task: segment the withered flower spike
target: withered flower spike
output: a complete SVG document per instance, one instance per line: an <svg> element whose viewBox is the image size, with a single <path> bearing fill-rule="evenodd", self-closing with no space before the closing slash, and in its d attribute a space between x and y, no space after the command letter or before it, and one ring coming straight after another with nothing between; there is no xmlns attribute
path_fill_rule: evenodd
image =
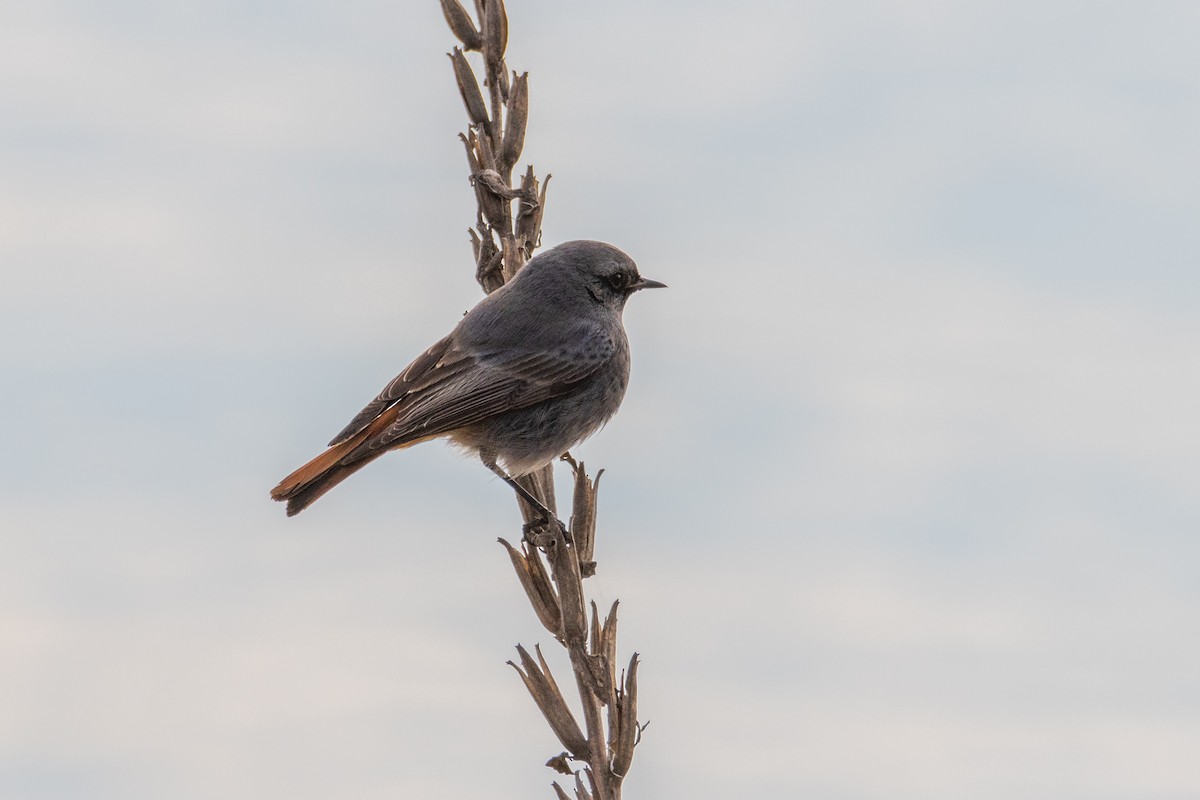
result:
<svg viewBox="0 0 1200 800"><path fill-rule="evenodd" d="M462 50L456 47L452 53L448 54L452 61L456 81L467 111L468 117L473 124L486 128L490 122L479 84Z"/></svg>
<svg viewBox="0 0 1200 800"><path fill-rule="evenodd" d="M631 764L639 732L636 716L637 712L637 691L636 678L639 661L635 652L631 659L625 679L624 688L619 700L620 708L620 723L614 750L612 770L618 776L626 775Z"/></svg>
<svg viewBox="0 0 1200 800"><path fill-rule="evenodd" d="M484 8L483 25L483 51L492 74L500 74L508 37L507 16L502 0L487 0Z"/></svg>
<svg viewBox="0 0 1200 800"><path fill-rule="evenodd" d="M482 37L468 13L457 0L440 0L444 16L451 30L468 51L479 51L482 46Z"/></svg>
<svg viewBox="0 0 1200 800"><path fill-rule="evenodd" d="M501 539L519 580L540 622L566 648L582 709L578 721L570 712L539 647L535 655L518 645L519 660L510 661L566 752L547 763L566 775L577 760L584 766L575 772L574 793L554 781L555 800L617 800L641 729L636 723L636 654L628 676L616 673L617 605L600 621L598 605L588 602L583 593L582 580L595 572L596 501L600 472L592 479L580 463L576 468L570 534L554 525L539 537L527 538L515 546ZM474 15L467 13L468 0L440 0L446 21L462 45L449 54L470 124L463 139L477 202L476 223L468 232L480 284L488 294L506 283L540 246L550 175L539 181L531 165L525 171L518 188L513 181L516 164L523 156L529 109L528 73L510 72L505 57L509 26L503 0L473 0ZM554 507L554 475L549 465L519 480L553 511ZM477 72L463 51L480 51L484 72ZM521 506L525 522L532 522L531 509Z"/></svg>
<svg viewBox="0 0 1200 800"><path fill-rule="evenodd" d="M543 570L532 568L527 557L520 553L508 542L502 538L498 540L506 549L518 578L538 618L551 634L557 636L561 612L553 589L550 585Z"/></svg>

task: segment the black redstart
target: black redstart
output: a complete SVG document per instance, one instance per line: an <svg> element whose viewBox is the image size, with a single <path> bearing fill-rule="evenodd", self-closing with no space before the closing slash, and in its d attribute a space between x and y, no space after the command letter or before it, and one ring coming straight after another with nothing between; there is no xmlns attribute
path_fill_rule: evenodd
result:
<svg viewBox="0 0 1200 800"><path fill-rule="evenodd" d="M530 495L510 478L540 469L594 433L617 411L626 389L630 367L629 345L621 319L626 299L637 290L665 285L641 277L633 260L613 245L592 241L570 241L532 258L509 282L486 297L465 316L449 335L437 342L396 377L329 443L330 448L282 480L271 492L272 499L287 502L287 515L297 514L337 484L385 452L441 437L478 453L484 463L528 499Z"/></svg>

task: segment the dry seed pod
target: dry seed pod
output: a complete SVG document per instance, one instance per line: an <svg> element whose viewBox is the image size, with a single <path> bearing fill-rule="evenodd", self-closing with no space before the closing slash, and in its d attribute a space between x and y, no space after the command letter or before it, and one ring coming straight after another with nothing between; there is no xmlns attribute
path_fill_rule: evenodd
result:
<svg viewBox="0 0 1200 800"><path fill-rule="evenodd" d="M469 14L457 0L441 0L442 9L446 20L453 33L463 44L465 49L469 51L479 51L482 46L482 36L475 26Z"/></svg>
<svg viewBox="0 0 1200 800"><path fill-rule="evenodd" d="M602 656L610 666L611 669L615 669L617 631L617 616L619 601L615 601L604 621L601 632L599 644L598 654Z"/></svg>
<svg viewBox="0 0 1200 800"><path fill-rule="evenodd" d="M585 640L587 629L587 619L583 599L582 580L573 548L568 547L561 531L553 525L555 542L548 554L553 563L553 571L559 591L559 602L562 613L562 622L561 635L566 642L574 644L582 644Z"/></svg>
<svg viewBox="0 0 1200 800"><path fill-rule="evenodd" d="M524 646L518 645L517 649L522 663L520 667L512 661L506 662L518 672L535 702L562 745L572 754L577 755L588 752L587 741L567 706L564 699L545 662L539 647L535 647L539 662L535 662Z"/></svg>
<svg viewBox="0 0 1200 800"><path fill-rule="evenodd" d="M508 553L519 580L537 616L547 630L553 634L557 634L561 615L561 611L553 588L544 571L531 569L531 561L536 555L522 554L502 538L498 540L505 548Z"/></svg>
<svg viewBox="0 0 1200 800"><path fill-rule="evenodd" d="M507 104L507 111L503 145L500 158L501 164L506 170L511 169L519 158L523 149L528 113L528 72L519 76L515 76Z"/></svg>
<svg viewBox="0 0 1200 800"><path fill-rule="evenodd" d="M507 26L507 16L502 0L486 0L483 18L483 49L491 74L498 75L503 73L503 58L507 44L508 33Z"/></svg>
<svg viewBox="0 0 1200 800"><path fill-rule="evenodd" d="M626 775L631 764L635 747L637 743L638 725L636 717L637 707L637 699L636 676L638 664L638 654L635 652L630 662L623 691L619 699L620 718L620 729L617 733L612 769L615 774L622 777Z"/></svg>
<svg viewBox="0 0 1200 800"><path fill-rule="evenodd" d="M548 188L548 184L552 176L549 172L541 183L536 206L533 212L533 218L531 224L535 236L531 239L535 248L541 245L541 228L543 215L546 203ZM538 188L535 180L532 190L537 191Z"/></svg>
<svg viewBox="0 0 1200 800"><path fill-rule="evenodd" d="M601 633L601 629L598 614L598 608L595 601L589 601L591 616L591 620L589 629L588 652L593 655L598 654Z"/></svg>
<svg viewBox="0 0 1200 800"><path fill-rule="evenodd" d="M510 92L510 88L509 71L506 62L502 60L499 66L498 75L499 86L503 100L507 102Z"/></svg>
<svg viewBox="0 0 1200 800"><path fill-rule="evenodd" d="M586 473L585 464L564 456L572 468L575 480L572 506L571 529L578 552L583 578L591 577L595 572L594 551L597 495L599 481L604 472L602 468L592 480Z"/></svg>
<svg viewBox="0 0 1200 800"><path fill-rule="evenodd" d="M486 169L497 170L497 165L492 144L491 130L489 126L481 130L481 135L473 137L473 146L475 147L478 160L481 169L488 170Z"/></svg>
<svg viewBox="0 0 1200 800"><path fill-rule="evenodd" d="M473 125L486 126L489 119L483 97L477 80L462 50L456 47L449 56L451 58L457 84L469 117Z"/></svg>
<svg viewBox="0 0 1200 800"><path fill-rule="evenodd" d="M545 197L545 187L543 183L540 196L538 192L539 185L531 165L523 176L521 189L522 193L516 225L518 236L525 242L528 253L540 245L540 236L541 210Z"/></svg>
<svg viewBox="0 0 1200 800"><path fill-rule="evenodd" d="M583 783L582 772L588 772L588 776L594 787L595 781L589 770L582 770L575 773L576 785L576 794L578 800L593 800L593 795Z"/></svg>
<svg viewBox="0 0 1200 800"><path fill-rule="evenodd" d="M466 152L467 159L471 170L472 175L480 171L482 168L476 155L474 141L475 136L472 130L470 136L460 133L458 138L463 142Z"/></svg>

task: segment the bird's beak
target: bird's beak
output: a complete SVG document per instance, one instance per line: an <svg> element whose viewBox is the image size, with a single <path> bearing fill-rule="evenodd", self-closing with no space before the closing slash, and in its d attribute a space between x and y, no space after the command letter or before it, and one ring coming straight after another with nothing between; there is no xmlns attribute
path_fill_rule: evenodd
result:
<svg viewBox="0 0 1200 800"><path fill-rule="evenodd" d="M667 288L666 284L653 280L642 277L630 286L630 291L637 291L642 289L655 288Z"/></svg>

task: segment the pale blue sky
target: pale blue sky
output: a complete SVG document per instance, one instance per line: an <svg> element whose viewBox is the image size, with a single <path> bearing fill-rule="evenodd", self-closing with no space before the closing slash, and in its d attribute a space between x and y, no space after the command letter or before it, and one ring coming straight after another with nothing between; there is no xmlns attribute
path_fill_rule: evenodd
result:
<svg viewBox="0 0 1200 800"><path fill-rule="evenodd" d="M671 290L634 299L626 313L636 361L624 410L577 454L604 468L597 599L623 601L622 653L642 652L642 712L652 723L626 788L630 797L806 797L854 800L1174 798L1200 796L1200 364L1200 54L1200 11L1186 3L585 3L512 0L510 66L531 72L532 110L525 160L552 174L545 241L598 237L619 244ZM464 230L474 216L458 134L463 115L444 54L453 44L435 3L15 3L0 9L0 354L8 457L0 462L0 796L28 798L550 797L544 759L559 751L508 666L513 643L545 641L494 538L518 534L507 490L475 463L437 444L385 458L291 521L265 495L278 478L313 453L390 378L478 299Z"/></svg>

